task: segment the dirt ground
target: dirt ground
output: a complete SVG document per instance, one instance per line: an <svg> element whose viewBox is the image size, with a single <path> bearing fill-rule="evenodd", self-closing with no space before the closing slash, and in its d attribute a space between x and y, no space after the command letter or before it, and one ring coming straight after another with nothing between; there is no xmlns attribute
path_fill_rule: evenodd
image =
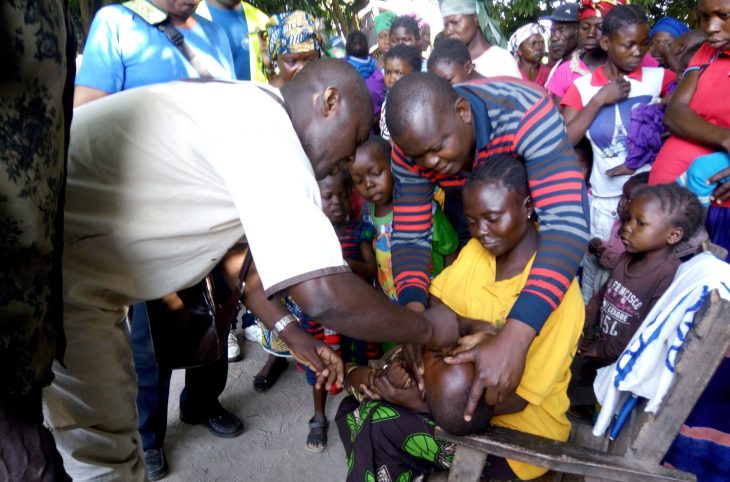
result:
<svg viewBox="0 0 730 482"><path fill-rule="evenodd" d="M317 455L306 450L307 422L313 413L311 388L307 385L302 372L295 369L293 361L272 389L263 393L255 393L251 380L265 361L266 354L259 345L246 341L239 329L236 334L241 343L244 360L229 364L228 383L220 399L223 405L243 420L245 432L235 439L218 438L202 427L183 424L179 419L179 394L184 384L184 371L178 370L173 374L170 396L167 434L164 446L170 466L170 475L164 480L169 482L206 481L315 481L319 482L344 481L346 473L345 456L334 422L334 416L342 395L329 398L326 413L330 421L328 449Z"/></svg>

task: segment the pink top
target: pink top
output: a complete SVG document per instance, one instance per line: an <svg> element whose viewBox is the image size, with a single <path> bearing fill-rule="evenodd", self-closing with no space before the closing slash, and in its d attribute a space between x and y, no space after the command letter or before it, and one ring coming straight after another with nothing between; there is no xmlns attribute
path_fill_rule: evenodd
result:
<svg viewBox="0 0 730 482"><path fill-rule="evenodd" d="M560 64L548 82L545 87L550 94L561 98L564 97L568 89L577 78L590 73L590 71L587 66L579 56L579 52L575 51L571 59ZM647 53L644 57L641 63L641 67L656 67L660 64L651 55Z"/></svg>

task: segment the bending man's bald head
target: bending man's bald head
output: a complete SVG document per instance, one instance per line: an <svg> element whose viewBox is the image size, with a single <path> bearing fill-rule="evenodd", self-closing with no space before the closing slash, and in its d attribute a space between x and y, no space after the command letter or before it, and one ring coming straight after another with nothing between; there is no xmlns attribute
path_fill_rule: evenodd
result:
<svg viewBox="0 0 730 482"><path fill-rule="evenodd" d="M295 96L320 91L328 87L335 87L341 94L343 99L353 112L367 112L372 117L373 108L371 96L366 84L354 68L348 63L339 59L323 58L312 61L308 64L290 81L281 88L282 93L287 100L291 96Z"/></svg>
<svg viewBox="0 0 730 482"><path fill-rule="evenodd" d="M405 76L398 81L388 93L387 99L386 122L391 137L395 138L405 132L415 119L425 116L431 116L435 112L453 108L453 106L458 99L458 95L449 82L432 74L416 72Z"/></svg>
<svg viewBox="0 0 730 482"><path fill-rule="evenodd" d="M321 179L338 171L354 158L357 147L367 139L373 124L373 112L371 96L364 82L355 69L346 62L334 59L319 59L310 63L280 89L288 106L292 124L313 167L316 179Z"/></svg>

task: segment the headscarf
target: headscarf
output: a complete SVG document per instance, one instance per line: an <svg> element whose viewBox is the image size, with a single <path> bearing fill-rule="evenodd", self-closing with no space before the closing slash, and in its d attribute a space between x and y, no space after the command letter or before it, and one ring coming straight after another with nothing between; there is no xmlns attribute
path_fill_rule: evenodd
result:
<svg viewBox="0 0 730 482"><path fill-rule="evenodd" d="M268 52L272 63L276 61L280 55L290 53L304 53L314 51L321 51L321 39L319 34L318 23L312 16L300 10L273 15L267 25L267 36Z"/></svg>
<svg viewBox="0 0 730 482"><path fill-rule="evenodd" d="M530 37L535 34L544 35L544 28L537 23L533 22L534 23L529 23L521 27L514 32L510 38L508 44L508 50L515 58L518 57L518 51L521 44Z"/></svg>
<svg viewBox="0 0 730 482"><path fill-rule="evenodd" d="M473 15L477 13L477 9L476 0L439 0L439 6L442 17L446 17L454 15Z"/></svg>
<svg viewBox="0 0 730 482"><path fill-rule="evenodd" d="M382 31L387 30L389 31L393 22L397 15L393 12L383 12L374 17L374 26L375 36L377 37Z"/></svg>
<svg viewBox="0 0 730 482"><path fill-rule="evenodd" d="M657 32L665 32L671 34L674 38L678 38L685 33L689 31L689 27L684 23L672 17L663 17L656 22L650 32L650 38L654 36Z"/></svg>
<svg viewBox="0 0 730 482"><path fill-rule="evenodd" d="M630 0L581 0L579 10L578 17L578 21L588 18L596 17L601 18L605 17L615 5L627 5L631 3Z"/></svg>

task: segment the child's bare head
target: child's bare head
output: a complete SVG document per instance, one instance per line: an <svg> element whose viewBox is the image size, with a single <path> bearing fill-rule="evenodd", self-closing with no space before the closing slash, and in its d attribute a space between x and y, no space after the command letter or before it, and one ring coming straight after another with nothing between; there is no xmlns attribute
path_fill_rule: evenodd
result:
<svg viewBox="0 0 730 482"><path fill-rule="evenodd" d="M622 221L626 219L629 213L628 207L635 191L640 187L648 184L649 172L642 172L630 177L624 184L621 197L620 197L617 209L617 214Z"/></svg>
<svg viewBox="0 0 730 482"><path fill-rule="evenodd" d="M392 203L392 196L393 180L390 165L391 145L381 137L374 136L357 148L354 160L349 169L354 186L365 199L377 205Z"/></svg>
<svg viewBox="0 0 730 482"><path fill-rule="evenodd" d="M424 350L423 355L424 370L425 400L431 414L438 425L448 432L454 435L467 435L484 431L489 424L493 413L493 407L487 405L483 397L479 401L477 408L470 422L466 422L463 417L468 401L471 387L475 374L475 365L471 363L449 365L444 362L444 355L440 352L428 350Z"/></svg>
<svg viewBox="0 0 730 482"><path fill-rule="evenodd" d="M674 183L648 186L642 186L635 190L629 208L629 215L621 230L621 236L628 253L644 253L668 248L692 236L700 226L704 217L703 207L695 195L686 189Z"/></svg>
<svg viewBox="0 0 730 482"><path fill-rule="evenodd" d="M351 208L351 186L349 176L346 171L341 170L336 173L328 176L318 181L323 212L332 223L334 225L340 224L346 221Z"/></svg>

